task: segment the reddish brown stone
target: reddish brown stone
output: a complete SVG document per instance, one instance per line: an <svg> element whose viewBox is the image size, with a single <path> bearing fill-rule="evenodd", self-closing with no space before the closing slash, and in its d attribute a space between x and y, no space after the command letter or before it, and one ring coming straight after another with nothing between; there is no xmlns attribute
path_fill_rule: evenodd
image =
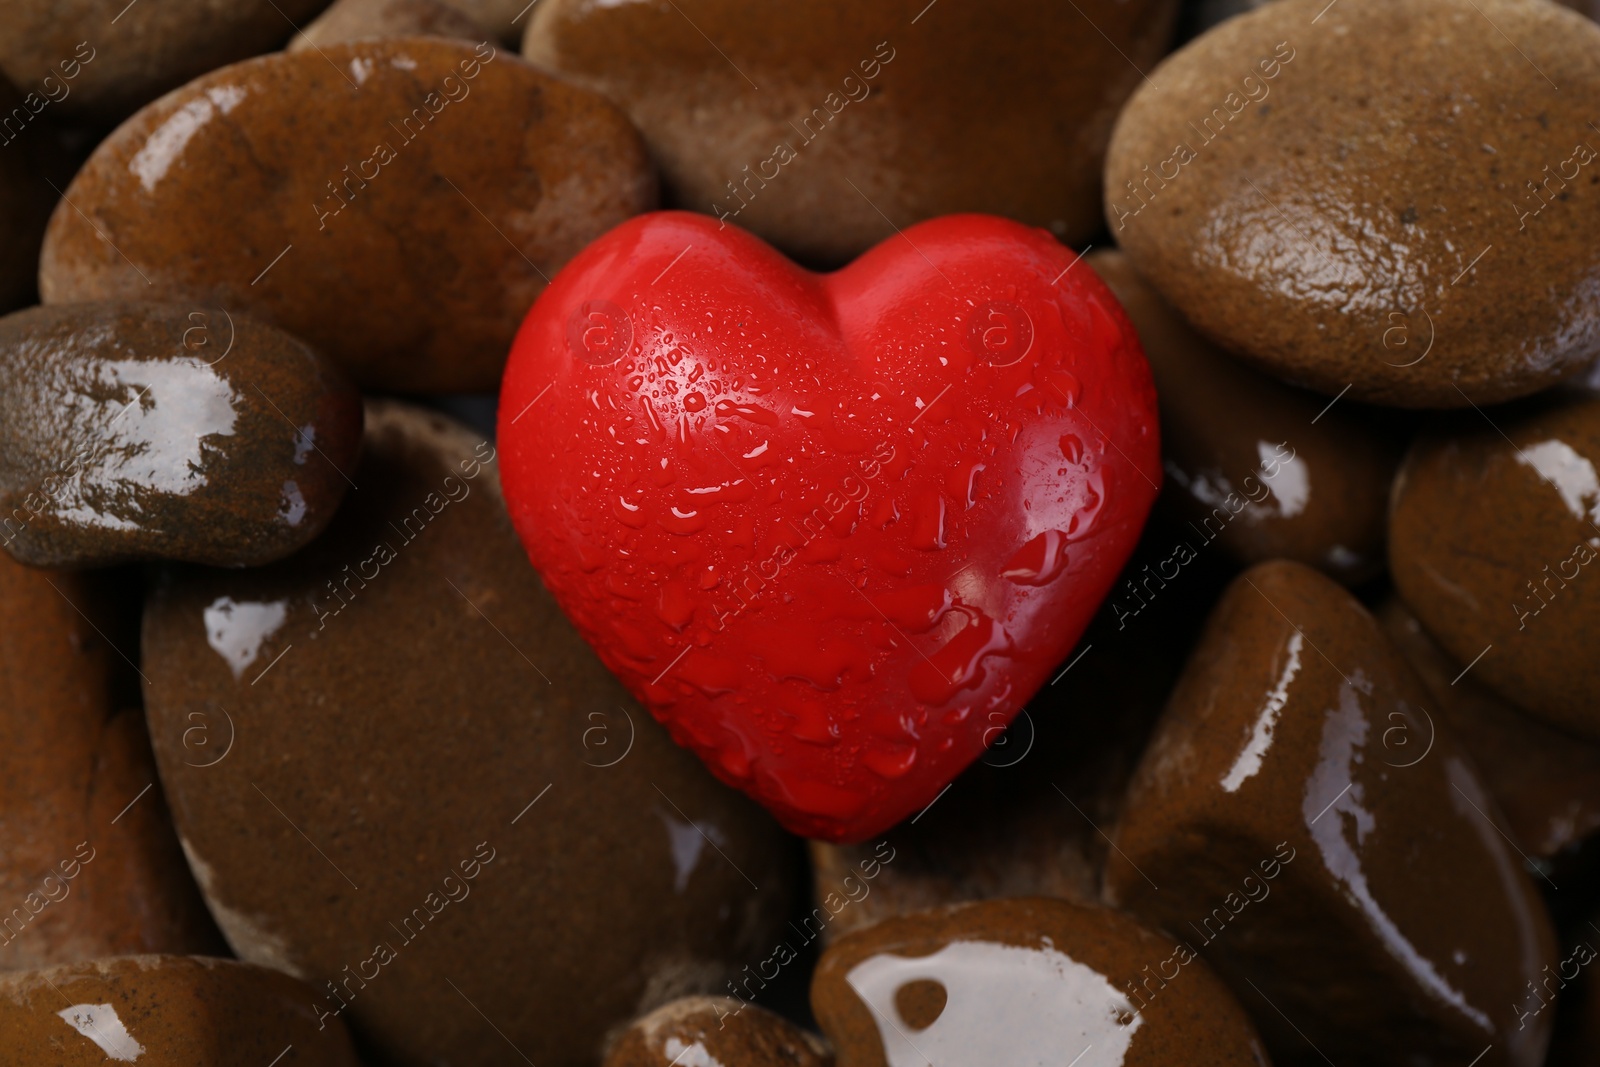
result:
<svg viewBox="0 0 1600 1067"><path fill-rule="evenodd" d="M1456 408L1526 396L1591 363L1600 349L1600 319L1593 294L1600 281L1600 145L1590 102L1600 96L1600 26L1555 4L1531 0L1280 0L1216 26L1151 71L1119 116L1106 165L1106 214L1114 237L1136 267L1201 333L1283 380L1332 395L1401 407Z"/></svg>
<svg viewBox="0 0 1600 1067"><path fill-rule="evenodd" d="M319 1028L305 1005L312 992L291 978L263 968L228 960L162 955L134 955L0 977L0 1027L9 1064L61 1067L99 1067L118 1062L135 1062L141 1067L231 1067L291 1063L301 1067L360 1067L348 1035L341 1023Z"/></svg>
<svg viewBox="0 0 1600 1067"><path fill-rule="evenodd" d="M917 221L954 212L986 211L1047 228L1070 243L1082 243L1101 228L1098 194L1105 145L1116 110L1168 43L1177 5L1171 0L1089 0L1063 5L1004 0L980 6L944 3L920 12L897 0L749 3L738 0L678 0L673 4L601 4L580 0L543 0L530 12L523 53L534 63L608 95L624 107L644 133L677 205L724 217L810 263L838 264Z"/></svg>
<svg viewBox="0 0 1600 1067"><path fill-rule="evenodd" d="M1039 897L949 906L892 919L844 937L824 954L812 984L812 1003L821 1026L837 1049L839 1067L911 1067L926 1064L1018 1064L1087 1062L1135 1067L1166 1065L1264 1067L1266 1060L1249 1020L1220 981L1189 947L1152 933L1120 913ZM1159 987L1144 984L1144 971L1171 965L1174 977Z"/></svg>
<svg viewBox="0 0 1600 1067"><path fill-rule="evenodd" d="M134 710L115 714L121 656L103 634L116 631L111 593L102 577L29 569L0 552L0 736L0 840L0 970L24 970L118 954L147 952L206 953L224 949L179 852L156 776L142 717Z"/></svg>
<svg viewBox="0 0 1600 1067"><path fill-rule="evenodd" d="M541 74L493 45L404 38L263 57L213 72L149 106L100 144L52 217L40 266L40 292L49 304L112 298L173 301L242 309L301 336L368 388L424 393L494 389L515 330L550 276L593 237L654 204L654 180L639 137L622 113L601 98Z"/></svg>
<svg viewBox="0 0 1600 1067"><path fill-rule="evenodd" d="M317 991L307 1010L344 1019L389 1063L478 1065L520 1062L506 1041L540 1067L592 1065L609 1030L678 995L716 991L779 938L795 877L792 845L761 810L717 782L631 699L566 621L532 569L499 498L494 448L443 417L398 403L371 404L358 486L321 538L291 559L256 570L170 569L147 602L143 643L151 732L181 839L212 911L238 955L303 977ZM237 735L225 758L212 750Z"/></svg>
<svg viewBox="0 0 1600 1067"><path fill-rule="evenodd" d="M1255 1019L1276 1059L1403 1065L1454 1061L1532 1067L1540 1063L1549 1039L1549 1016L1521 1025L1530 983L1556 955L1549 918L1499 820L1487 788L1432 713L1427 692L1366 610L1341 587L1304 565L1284 562L1255 566L1232 584L1218 605L1176 688L1130 789L1107 870L1107 898L1190 944L1217 968Z"/></svg>
<svg viewBox="0 0 1600 1067"><path fill-rule="evenodd" d="M1193 534L1247 564L1282 558L1308 564L1346 583L1368 580L1382 570L1389 488L1403 451L1399 434L1376 421L1371 410L1347 401L1330 406L1327 398L1286 386L1240 362L1193 331L1136 272L1119 250L1097 250L1086 257L1132 318L1156 380L1162 419L1162 452L1168 480L1165 498L1177 520L1190 523Z"/></svg>
<svg viewBox="0 0 1600 1067"><path fill-rule="evenodd" d="M768 1010L728 997L690 997L668 1003L632 1023L613 1044L603 1062L603 1067L683 1067L694 1064L748 1067L832 1067L833 1057L821 1040Z"/></svg>
<svg viewBox="0 0 1600 1067"><path fill-rule="evenodd" d="M1439 424L1416 441L1396 480L1390 520L1390 565L1398 591L1423 624L1453 658L1471 666L1471 675L1520 708L1556 726L1600 741L1600 662L1592 646L1600 630L1600 451L1600 394L1572 389L1486 413L1468 412Z"/></svg>

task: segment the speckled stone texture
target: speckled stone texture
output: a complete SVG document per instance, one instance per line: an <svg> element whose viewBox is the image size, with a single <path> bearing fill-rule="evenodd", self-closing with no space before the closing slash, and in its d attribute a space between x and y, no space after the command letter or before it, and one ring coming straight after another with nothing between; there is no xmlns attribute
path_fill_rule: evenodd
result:
<svg viewBox="0 0 1600 1067"><path fill-rule="evenodd" d="M1447 408L1501 401L1535 392L1592 361L1600 347L1600 146L1590 102L1600 95L1600 25L1544 0L1282 0L1223 23L1153 69L1120 116L1107 158L1105 204L1112 235L1136 267L1200 332L1280 378L1328 394L1400 407Z"/></svg>
<svg viewBox="0 0 1600 1067"><path fill-rule="evenodd" d="M32 308L0 319L0 503L0 545L22 562L44 566L86 567L140 560L173 559L223 566L259 565L291 554L322 531L348 489L362 431L360 397L345 377L301 341L277 329L215 307L114 302Z"/></svg>
<svg viewBox="0 0 1600 1067"><path fill-rule="evenodd" d="M290 977L260 967L227 960L167 955L134 955L0 976L0 1025L8 1064L62 1067L98 1067L117 1062L135 1062L141 1067L236 1067L281 1061L307 1067L360 1067L348 1034L338 1021L320 1028L308 1005L312 991Z"/></svg>
<svg viewBox="0 0 1600 1067"><path fill-rule="evenodd" d="M491 43L403 39L362 42L252 60L210 73L144 109L98 146L52 217L40 264L40 290L46 304L114 298L180 301L245 310L307 340L369 389L408 392L460 392L495 388L515 330L551 275L594 237L655 203L655 182L640 139L621 112L597 96L541 74Z"/></svg>

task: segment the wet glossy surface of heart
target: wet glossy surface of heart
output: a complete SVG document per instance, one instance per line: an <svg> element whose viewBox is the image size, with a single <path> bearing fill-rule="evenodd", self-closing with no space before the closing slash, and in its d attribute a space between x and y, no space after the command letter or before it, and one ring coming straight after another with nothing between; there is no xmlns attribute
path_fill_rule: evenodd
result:
<svg viewBox="0 0 1600 1067"><path fill-rule="evenodd" d="M912 227L831 276L804 272L746 233L694 215L663 213L634 219L595 243L561 273L524 323L509 364L499 413L508 500L524 544L562 606L610 667L718 776L758 798L799 834L858 840L919 811L986 745L1066 657L1133 546L1160 479L1153 385L1132 328L1105 286L1047 233L985 216L955 216Z"/></svg>

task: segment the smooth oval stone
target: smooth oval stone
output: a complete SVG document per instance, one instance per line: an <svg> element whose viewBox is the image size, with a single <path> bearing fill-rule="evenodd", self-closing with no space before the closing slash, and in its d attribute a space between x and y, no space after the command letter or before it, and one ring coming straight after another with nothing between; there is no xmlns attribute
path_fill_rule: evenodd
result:
<svg viewBox="0 0 1600 1067"><path fill-rule="evenodd" d="M1113 236L1139 271L1202 333L1281 379L1332 395L1402 407L1464 407L1533 393L1592 362L1600 346L1600 139L1588 103L1600 95L1600 26L1557 5L1526 0L1340 0L1281 0L1221 24L1167 59L1132 96L1113 133L1106 169L1106 214Z"/></svg>
<svg viewBox="0 0 1600 1067"><path fill-rule="evenodd" d="M144 952L219 953L224 947L184 863L163 802L143 720L136 711L117 712L123 659L104 634L117 632L117 590L103 577L26 568L0 553L0 736L0 841L0 970L25 970L105 956Z"/></svg>
<svg viewBox="0 0 1600 1067"><path fill-rule="evenodd" d="M491 35L459 9L439 0L336 0L333 4L291 41L286 50L296 52L369 38L392 38L418 36L436 36L483 42Z"/></svg>
<svg viewBox="0 0 1600 1067"><path fill-rule="evenodd" d="M925 1064L1069 1064L1078 1056L1086 1064L1144 1067L1173 1064L1258 1066L1267 1063L1247 1016L1215 975L1186 947L1146 930L1121 913L1044 898L1021 898L949 906L889 920L845 936L823 954L812 983L812 1004L820 1025L837 1050L839 1067L920 1067ZM1146 983L1145 972L1170 964L1176 977L1161 988Z"/></svg>
<svg viewBox="0 0 1600 1067"><path fill-rule="evenodd" d="M1306 563L1347 584L1374 577L1383 566L1389 488L1403 451L1398 435L1349 402L1330 406L1326 398L1285 385L1241 363L1192 330L1117 250L1096 250L1086 258L1130 314L1155 378L1161 404L1163 465L1169 477L1167 499L1203 545L1215 540L1229 555L1246 564L1281 558Z"/></svg>
<svg viewBox="0 0 1600 1067"><path fill-rule="evenodd" d="M117 1062L135 1062L141 1067L222 1067L275 1063L274 1056L304 1067L359 1067L346 1029L336 1021L320 1030L306 1005L313 992L289 977L264 968L229 960L169 955L133 955L0 976L0 1028L13 1064L98 1067Z"/></svg>
<svg viewBox="0 0 1600 1067"><path fill-rule="evenodd" d="M449 5L460 10L475 22L493 32L497 38L514 47L521 42L531 5L523 0L447 0Z"/></svg>
<svg viewBox="0 0 1600 1067"><path fill-rule="evenodd" d="M599 97L546 76L490 44L405 39L361 42L255 59L207 74L141 111L100 144L52 217L39 267L45 304L110 298L174 300L246 310L306 339L368 388L419 393L495 389L515 330L550 276L593 237L654 204L654 179L639 138L622 113Z"/></svg>
<svg viewBox="0 0 1600 1067"><path fill-rule="evenodd" d="M1394 597L1377 612L1389 635L1426 687L1446 729L1470 755L1504 815L1509 833L1528 856L1548 860L1579 845L1600 829L1600 746L1544 724L1488 690L1435 642L1401 601ZM1417 737L1414 755L1422 755L1428 738Z"/></svg>
<svg viewBox="0 0 1600 1067"><path fill-rule="evenodd" d="M14 0L7 4L7 32L0 36L0 70L17 85L44 98L61 115L101 120L122 118L155 97L217 67L273 49L293 35L296 25L326 6L327 0L231 0L223 5L209 0L164 0L160 3L129 3L125 0Z"/></svg>
<svg viewBox="0 0 1600 1067"><path fill-rule="evenodd" d="M1151 523L1118 581L1116 593L1099 611L1076 647L1006 731L995 717L989 721L988 748L931 806L877 838L852 846L810 841L813 879L812 909L796 921L800 936L823 943L891 916L964 901L1025 896L1049 896L1086 904L1098 903L1108 844L1100 829L1114 827L1130 777L1205 617L1231 572L1215 557L1192 563L1164 589L1153 584L1144 609L1130 592L1151 568L1170 556L1177 535L1161 523Z"/></svg>
<svg viewBox="0 0 1600 1067"><path fill-rule="evenodd" d="M838 265L917 221L955 212L985 211L1047 228L1066 241L1080 244L1100 230L1099 187L1104 148L1114 116L1140 75L1166 48L1174 22L1175 0L1086 0L1077 7L1004 0L981 7L948 3L917 14L895 0L747 3L742 0L679 0L675 5L594 3L589 0L544 0L532 10L522 51L531 61L618 100L643 132L676 206L720 216L810 264Z"/></svg>
<svg viewBox="0 0 1600 1067"><path fill-rule="evenodd" d="M1592 739L1600 739L1600 660L1593 654L1592 639L1600 630L1600 475L1600 394L1575 390L1484 415L1463 413L1417 439L1396 480L1390 520L1390 567L1399 592L1427 629L1454 659L1471 666L1471 675L1530 714Z"/></svg>
<svg viewBox="0 0 1600 1067"><path fill-rule="evenodd" d="M33 308L0 319L0 508L0 542L15 558L32 565L82 567L137 560L174 559L220 566L258 565L283 557L305 545L324 528L347 489L361 438L360 396L341 374L300 341L282 331L215 307L113 302Z"/></svg>
<svg viewBox="0 0 1600 1067"><path fill-rule="evenodd" d="M732 998L699 996L672 1001L628 1025L610 1049L601 1067L679 1067L696 1064L747 1067L831 1067L833 1058L821 1040L768 1010Z"/></svg>
<svg viewBox="0 0 1600 1067"><path fill-rule="evenodd" d="M313 984L317 1014L344 1018L388 1061L405 1064L502 1064L510 1043L539 1066L593 1064L606 1031L677 995L712 991L775 943L791 898L792 846L762 811L716 781L633 701L566 622L531 567L503 509L493 447L442 416L395 403L370 406L358 486L323 537L292 560L251 571L171 569L147 603L143 643L151 732L180 837L213 913L239 957L280 968ZM230 755L204 767L189 745L195 725L207 726L216 745L238 733Z"/></svg>
<svg viewBox="0 0 1600 1067"><path fill-rule="evenodd" d="M1255 1019L1275 1059L1297 1061L1323 1054L1333 1061L1402 1064L1478 1061L1526 1067L1539 1063L1549 1038L1549 1017L1520 1025L1527 985L1555 955L1550 921L1515 851L1499 830L1494 802L1476 772L1451 740L1422 685L1359 602L1325 576L1300 564L1278 561L1247 570L1222 596L1175 690L1129 791L1107 871L1107 899L1192 945L1221 972Z"/></svg>

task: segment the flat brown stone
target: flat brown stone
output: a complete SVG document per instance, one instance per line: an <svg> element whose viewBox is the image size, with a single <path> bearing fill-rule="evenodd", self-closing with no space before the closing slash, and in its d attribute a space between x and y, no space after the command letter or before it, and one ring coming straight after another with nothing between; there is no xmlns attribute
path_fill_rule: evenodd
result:
<svg viewBox="0 0 1600 1067"><path fill-rule="evenodd" d="M138 560L175 559L224 566L256 565L280 558L305 545L324 528L347 490L361 435L361 399L347 379L302 342L277 329L215 307L114 302L32 308L0 319L0 507L0 544L16 558L34 565L84 567Z"/></svg>
<svg viewBox="0 0 1600 1067"><path fill-rule="evenodd" d="M147 952L216 953L224 949L179 851L157 779L142 716L136 711L116 712L123 690L117 673L129 669L104 634L117 632L118 589L103 576L44 571L22 566L0 552L0 737L0 841L0 971L27 970L105 956Z"/></svg>
<svg viewBox="0 0 1600 1067"><path fill-rule="evenodd" d="M319 1030L304 1004L311 991L289 977L264 968L228 960L168 955L132 955L10 975L0 975L0 1034L4 1035L8 1063L60 1067L100 1067L117 1062L135 1062L141 1067L218 1067L283 1062L309 1067L360 1067L345 1027L337 1023Z"/></svg>
<svg viewBox="0 0 1600 1067"><path fill-rule="evenodd" d="M64 115L102 120L118 120L161 94L217 67L271 50L290 38L296 25L326 6L327 0L165 0L155 3L120 0L16 0L7 4L6 32L0 36L0 71L25 91L36 92Z"/></svg>
<svg viewBox="0 0 1600 1067"><path fill-rule="evenodd" d="M358 486L323 536L291 560L248 571L172 568L147 602L143 644L151 733L181 839L212 911L239 956L301 976L316 990L305 1010L346 1020L388 1063L477 1065L519 1062L506 1041L540 1067L593 1064L607 1031L680 994L716 991L778 939L791 897L795 847L762 811L716 781L633 701L566 622L530 565L500 501L493 447L442 416L393 402L370 405Z"/></svg>
<svg viewBox="0 0 1600 1067"><path fill-rule="evenodd" d="M361 42L255 59L207 74L138 113L101 144L73 182L51 220L40 265L40 289L46 304L103 299L166 300L244 310L303 337L369 389L415 392L473 391L495 388L515 330L550 276L593 237L654 204L654 179L637 134L619 110L597 96L548 77L491 44L407 39Z"/></svg>
<svg viewBox="0 0 1600 1067"><path fill-rule="evenodd" d="M1600 354L1600 141L1591 102L1600 96L1600 25L1558 5L1532 0L1281 0L1220 24L1153 69L1119 116L1107 158L1105 204L1112 235L1138 269L1201 333L1285 381L1349 399L1411 408L1455 408L1529 395L1582 368Z"/></svg>
<svg viewBox="0 0 1600 1067"><path fill-rule="evenodd" d="M823 955L812 984L812 1004L822 1028L837 1049L839 1067L919 1067L926 1064L1066 1064L1095 1050L1085 1062L1135 1067L1170 1065L1259 1067L1267 1061L1249 1020L1225 987L1190 948L1144 929L1122 913L1044 898L1021 898L950 906L895 918L842 938ZM1145 971L1170 966L1173 977L1161 986L1146 985Z"/></svg>
<svg viewBox="0 0 1600 1067"><path fill-rule="evenodd" d="M1312 566L1345 583L1365 581L1383 570L1389 488L1403 451L1402 436L1375 419L1372 411L1347 400L1331 405L1326 397L1289 387L1247 366L1193 331L1136 271L1124 253L1113 249L1093 251L1086 260L1110 287L1134 323L1156 381L1162 420L1161 438L1168 502L1176 519L1192 524L1189 531L1203 544L1213 541L1235 559L1246 564L1288 558Z"/></svg>
<svg viewBox="0 0 1600 1067"><path fill-rule="evenodd" d="M1397 587L1409 607L1453 658L1471 666L1471 675L1530 714L1591 739L1600 739L1600 663L1592 644L1600 629L1600 486L1600 394L1574 389L1485 414L1467 412L1434 428L1416 441L1397 478L1390 521L1390 566Z"/></svg>
<svg viewBox="0 0 1600 1067"><path fill-rule="evenodd" d="M917 221L954 212L985 211L1047 228L1069 243L1081 243L1100 230L1099 183L1105 145L1117 109L1170 39L1177 4L1169 0L1087 0L1065 6L1013 0L974 4L909 5L892 0L751 4L738 0L675 0L674 4L601 4L580 0L542 0L530 12L523 52L531 61L618 100L643 131L676 206L724 217L807 262L836 266Z"/></svg>
<svg viewBox="0 0 1600 1067"><path fill-rule="evenodd" d="M1453 742L1425 690L1369 613L1340 586L1303 564L1258 564L1234 582L1216 606L1131 785L1107 868L1107 899L1186 942L1213 964L1252 1014L1276 1061L1387 1064L1465 1062L1533 1067L1542 1061L1552 1016L1532 1016L1529 987L1556 955L1550 921L1481 779Z"/></svg>

